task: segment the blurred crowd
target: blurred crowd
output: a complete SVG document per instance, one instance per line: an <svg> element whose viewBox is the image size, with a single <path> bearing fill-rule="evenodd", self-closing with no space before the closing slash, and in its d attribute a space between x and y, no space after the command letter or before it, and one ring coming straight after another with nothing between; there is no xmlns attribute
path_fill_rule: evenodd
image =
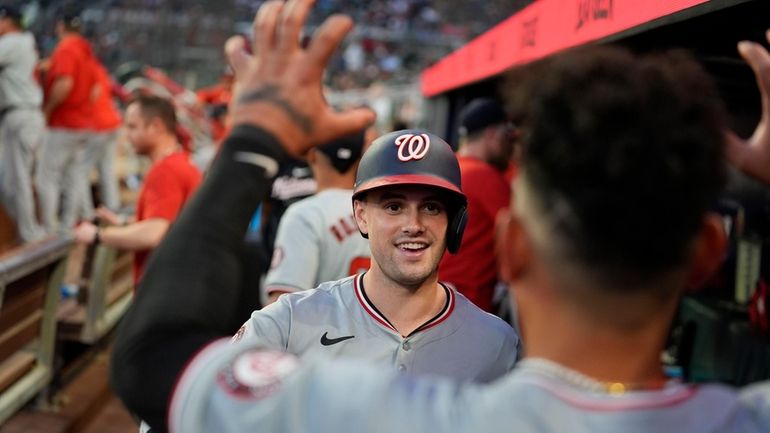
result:
<svg viewBox="0 0 770 433"><path fill-rule="evenodd" d="M50 52L55 44L55 36L51 30L56 11L69 4L75 5L83 11L83 33L92 43L95 52L111 71L120 71L119 67L130 62L154 66L167 71L172 78L190 88L211 84L216 81L224 61L221 48L225 39L234 32L249 33L250 19L264 0L201 1L194 3L176 0L89 0L80 2L64 1L8 2L17 7L35 5L37 12L35 21L30 23L44 55ZM343 12L355 18L357 29L346 41L334 62L329 65L328 84L334 91L366 88L373 83L402 83L414 80L419 71L528 4L532 0L445 2L426 0L319 0L309 23L311 28L331 14Z"/></svg>

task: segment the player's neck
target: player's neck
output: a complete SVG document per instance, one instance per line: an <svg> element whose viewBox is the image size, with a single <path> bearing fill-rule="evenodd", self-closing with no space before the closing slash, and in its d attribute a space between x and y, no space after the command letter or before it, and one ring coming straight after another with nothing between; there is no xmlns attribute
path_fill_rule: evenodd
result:
<svg viewBox="0 0 770 433"><path fill-rule="evenodd" d="M551 312L545 315L537 314L542 319L526 320L523 338L527 342L526 357L541 358L547 359L600 381L640 384L658 382L663 376L659 357L664 346L667 324L655 323L637 330L619 330L575 319L570 314L560 310Z"/></svg>
<svg viewBox="0 0 770 433"><path fill-rule="evenodd" d="M457 152L459 156L477 159L483 161L487 161L487 154L486 147L480 142L466 142Z"/></svg>
<svg viewBox="0 0 770 433"><path fill-rule="evenodd" d="M163 159L173 153L179 150L180 147L176 137L170 135L166 136L159 137L157 144L149 156L150 160L154 163L159 161Z"/></svg>
<svg viewBox="0 0 770 433"><path fill-rule="evenodd" d="M391 280L378 269L375 264L364 276L364 289L369 299L397 330L402 336L406 336L435 316L443 309L447 301L446 291L438 284L437 275L433 275L424 281L420 286L411 288L402 286Z"/></svg>
<svg viewBox="0 0 770 433"><path fill-rule="evenodd" d="M318 171L314 171L314 174L317 186L317 192L329 189L353 189L354 181L354 173L341 175L337 173L326 173L328 172Z"/></svg>

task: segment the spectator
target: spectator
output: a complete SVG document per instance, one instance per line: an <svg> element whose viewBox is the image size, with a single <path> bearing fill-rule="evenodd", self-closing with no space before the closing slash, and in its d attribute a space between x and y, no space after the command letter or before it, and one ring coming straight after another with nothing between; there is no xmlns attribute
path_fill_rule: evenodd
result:
<svg viewBox="0 0 770 433"><path fill-rule="evenodd" d="M152 164L145 177L137 203L135 221L127 224L120 216L104 208L97 210L97 216L112 225L100 228L89 222L83 222L75 230L75 237L78 242L86 244L101 243L120 249L135 251L134 268L134 277L136 284L140 280L147 259L150 253L161 241L184 204L191 196L201 181L201 173L188 161L188 156L181 148L176 136L176 118L173 106L168 100L153 96L140 96L127 106L125 122L126 133L137 154L147 156Z"/></svg>
<svg viewBox="0 0 770 433"><path fill-rule="evenodd" d="M30 242L40 239L45 234L38 222L32 188L32 172L36 153L42 141L45 128L45 121L41 111L42 93L34 78L34 70L38 59L33 34L23 31L20 12L16 9L8 6L0 6L0 149L4 151L0 157L0 199L16 222L19 237L22 242Z"/></svg>
<svg viewBox="0 0 770 433"><path fill-rule="evenodd" d="M510 187L503 174L511 158L512 146L508 120L503 108L496 100L486 98L472 100L460 113L460 132L461 142L458 154L464 190L468 198L468 220L461 248L456 255L446 255L440 264L439 273L441 280L450 284L485 311L494 312L493 300L497 279L497 266L494 253L494 226L498 212L509 205Z"/></svg>

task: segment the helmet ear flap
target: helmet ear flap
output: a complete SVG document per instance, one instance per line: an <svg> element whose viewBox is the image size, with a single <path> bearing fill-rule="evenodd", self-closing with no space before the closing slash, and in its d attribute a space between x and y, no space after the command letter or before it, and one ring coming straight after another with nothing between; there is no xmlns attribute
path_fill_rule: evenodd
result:
<svg viewBox="0 0 770 433"><path fill-rule="evenodd" d="M455 254L458 252L461 245L463 235L467 221L467 205L461 205L454 214L447 228L447 234L446 239L447 249L451 254Z"/></svg>

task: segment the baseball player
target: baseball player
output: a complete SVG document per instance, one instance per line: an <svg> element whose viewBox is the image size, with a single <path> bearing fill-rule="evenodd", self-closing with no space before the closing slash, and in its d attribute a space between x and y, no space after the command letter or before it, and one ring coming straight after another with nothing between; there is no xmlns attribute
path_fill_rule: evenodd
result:
<svg viewBox="0 0 770 433"><path fill-rule="evenodd" d="M5 5L0 7L0 118L0 149L4 150L0 162L0 199L16 221L20 241L31 242L43 237L45 233L37 221L32 188L32 168L37 150L43 140L45 127L45 120L41 111L42 91L34 79L34 71L38 58L33 34L23 31L21 12L16 9Z"/></svg>
<svg viewBox="0 0 770 433"><path fill-rule="evenodd" d="M356 228L350 228L369 238L372 258L369 270L356 276L322 284L313 290L283 295L274 303L254 313L235 338L260 341L270 347L306 357L318 355L351 356L390 365L397 371L445 376L461 380L488 382L508 372L516 362L518 338L512 328L498 318L477 308L466 298L438 282L437 277L438 264L445 250L456 254L461 239L467 202L461 190L459 165L451 148L437 136L417 130L392 132L375 140L361 159L352 196Z"/></svg>
<svg viewBox="0 0 770 433"><path fill-rule="evenodd" d="M310 289L324 282L333 281L368 270L370 253L368 242L359 235L350 205L356 170L366 142L366 133L361 131L353 135L336 140L309 152L306 158L317 184L317 193L290 205L280 220L272 258L271 268L266 277L264 285L269 304L274 302L280 294Z"/></svg>
<svg viewBox="0 0 770 433"><path fill-rule="evenodd" d="M770 432L770 382L740 392L717 385L695 386L669 381L662 375L658 358L682 287L704 278L718 265L724 241L719 220L705 211L721 187L723 119L713 85L695 63L680 56L637 58L623 50L600 47L558 55L510 86L511 100L521 112L523 156L515 188L515 207L501 219L497 236L503 279L516 285L528 356L510 375L489 386L413 378L345 360L300 363L293 355L264 349L259 341L215 342L243 288L230 275L237 274L238 247L258 198L266 193L280 163L332 138L348 134L373 120L373 113L361 109L338 113L327 106L320 91L323 68L353 23L348 17L334 16L323 23L305 51L298 46L299 34L313 0L265 2L255 20L256 63L243 51L243 39L232 39L226 47L241 89L233 108L234 128L204 185L158 249L145 277L146 290L141 291L120 329L112 369L114 385L128 406L144 417L162 422L173 382L180 379L168 416L172 431L207 432L395 432L650 432ZM742 44L740 50L758 74L765 103L770 101L770 54L758 44ZM770 160L770 107L764 103L765 114L745 154ZM650 220L629 231L624 218ZM417 141L403 157L420 154ZM565 147L581 158L564 160ZM640 242L631 248L625 243L630 235ZM371 189L366 200L381 196ZM359 221L363 233L375 234ZM650 194L650 186L664 186Z"/></svg>

